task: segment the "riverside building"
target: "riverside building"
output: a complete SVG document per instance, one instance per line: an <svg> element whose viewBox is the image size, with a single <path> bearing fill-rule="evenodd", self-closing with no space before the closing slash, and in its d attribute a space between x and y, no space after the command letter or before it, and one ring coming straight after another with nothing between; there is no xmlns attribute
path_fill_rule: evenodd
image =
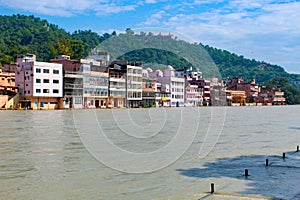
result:
<svg viewBox="0 0 300 200"><path fill-rule="evenodd" d="M63 96L63 75L62 64L55 63L41 62L37 62L35 54L26 54L24 55L19 55L17 59L18 68L17 68L15 76L16 76L15 84L19 89L19 93L21 96L19 103L19 108L44 109L53 109L62 108Z"/></svg>

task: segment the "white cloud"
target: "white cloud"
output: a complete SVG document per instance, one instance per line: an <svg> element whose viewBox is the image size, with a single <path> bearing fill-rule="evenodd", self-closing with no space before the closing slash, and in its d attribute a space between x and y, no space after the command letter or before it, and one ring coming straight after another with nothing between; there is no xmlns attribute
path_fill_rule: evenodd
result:
<svg viewBox="0 0 300 200"><path fill-rule="evenodd" d="M119 6L115 4L103 4L105 5L101 5L94 9L94 10L98 12L95 14L100 15L113 14L126 11L131 11L135 10L136 6L134 5Z"/></svg>
<svg viewBox="0 0 300 200"><path fill-rule="evenodd" d="M159 24L189 36L194 40L216 47L228 50L247 57L262 60L287 67L287 66L295 72L297 67L300 72L299 58L298 53L300 49L300 24L297 19L300 19L300 2L282 3L275 3L269 0L256 1L234 0L220 7L212 5L209 10L202 9L204 1L195 1L194 5L202 3L198 7L191 11L192 14L186 13L178 13L164 19L159 19ZM210 3L208 0L204 3Z"/></svg>
<svg viewBox="0 0 300 200"><path fill-rule="evenodd" d="M119 1L113 2L115 1L103 0L74 0L70 1L66 0L42 0L29 2L25 2L22 0L12 0L8 1L4 0L0 0L0 5L4 5L5 7L9 7L15 9L27 11L35 13L53 16L62 16L67 17L83 13L87 11L91 11L96 13L98 15L117 13L127 11L131 11L135 9L137 5L129 5L125 3L125 5L117 4Z"/></svg>
<svg viewBox="0 0 300 200"><path fill-rule="evenodd" d="M163 11L160 11L151 15L147 20L147 21L143 23L146 25L152 25L159 24L161 19L166 15L166 12L162 10Z"/></svg>
<svg viewBox="0 0 300 200"><path fill-rule="evenodd" d="M157 3L157 0L145 0L145 3L149 4L153 4Z"/></svg>

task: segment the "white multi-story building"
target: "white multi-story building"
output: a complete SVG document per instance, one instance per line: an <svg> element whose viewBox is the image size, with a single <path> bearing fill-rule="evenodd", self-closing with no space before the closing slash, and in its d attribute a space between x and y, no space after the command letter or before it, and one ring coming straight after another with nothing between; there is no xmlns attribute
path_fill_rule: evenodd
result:
<svg viewBox="0 0 300 200"><path fill-rule="evenodd" d="M185 105L188 106L197 106L202 105L203 102L202 91L198 86L199 85L191 84L187 82L185 97Z"/></svg>
<svg viewBox="0 0 300 200"><path fill-rule="evenodd" d="M142 82L143 84L142 77L142 68L141 66L127 65L127 101L130 107L137 107L139 106L141 101L142 101Z"/></svg>
<svg viewBox="0 0 300 200"><path fill-rule="evenodd" d="M110 104L114 107L136 107L140 106L142 99L142 83L143 85L142 78L143 71L140 63L136 62L131 63L126 61L114 61L109 67L109 97L111 97Z"/></svg>
<svg viewBox="0 0 300 200"><path fill-rule="evenodd" d="M19 93L25 98L20 101L20 107L30 108L35 109L50 109L61 108L62 99L63 93L63 75L62 64L42 62L37 62L35 55L31 54L27 54L18 57L17 61L18 65L16 72L16 85L19 89Z"/></svg>
<svg viewBox="0 0 300 200"><path fill-rule="evenodd" d="M185 84L185 79L182 77L176 77L175 71L173 67L169 65L164 71L162 77L160 72L158 71L155 72L157 73L149 74L149 76L154 77L156 77L157 81L158 82L162 84L162 87L168 87L170 88L171 98L171 106L183 106L184 104Z"/></svg>
<svg viewBox="0 0 300 200"><path fill-rule="evenodd" d="M87 108L104 108L108 107L108 74L106 71L106 67L101 62L93 60L94 59L81 59L80 61L82 65L83 71L83 87L84 107Z"/></svg>
<svg viewBox="0 0 300 200"><path fill-rule="evenodd" d="M183 74L186 80L185 97L185 105L188 106L198 106L203 105L203 89L205 81L202 78L202 73L199 71L193 71L192 67L187 70L185 70L184 69Z"/></svg>

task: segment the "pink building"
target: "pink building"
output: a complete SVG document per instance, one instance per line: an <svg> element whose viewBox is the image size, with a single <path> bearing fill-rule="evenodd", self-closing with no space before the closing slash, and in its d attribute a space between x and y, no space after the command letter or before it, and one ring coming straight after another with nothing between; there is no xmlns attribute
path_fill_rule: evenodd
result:
<svg viewBox="0 0 300 200"><path fill-rule="evenodd" d="M155 71L154 73L150 73L149 76L156 78L157 82L161 84L162 90L164 89L162 88L170 89L162 92L170 92L171 98L171 102L170 100L171 106L184 106L184 102L185 84L185 79L182 77L176 77L175 71L173 67L169 65L164 71L162 77L160 71Z"/></svg>
<svg viewBox="0 0 300 200"><path fill-rule="evenodd" d="M63 75L62 64L42 62L37 62L35 54L25 54L27 55L22 55L17 58L18 67L16 71L16 87L18 87L20 95L23 97L20 101L20 108L45 109L54 109L62 107L63 85Z"/></svg>

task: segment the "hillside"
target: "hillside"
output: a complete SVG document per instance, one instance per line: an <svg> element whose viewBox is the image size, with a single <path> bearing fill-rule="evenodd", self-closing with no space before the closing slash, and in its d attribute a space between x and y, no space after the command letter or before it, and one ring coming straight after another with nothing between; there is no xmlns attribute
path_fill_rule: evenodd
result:
<svg viewBox="0 0 300 200"><path fill-rule="evenodd" d="M290 78L290 74L289 74L281 67L277 65L274 65L264 62L257 61L253 59L248 59L225 50L217 49L203 44L203 47L210 55L218 67L223 77L227 77L231 78L234 76L244 77L247 79L256 79L257 82L261 84L265 82L275 78L275 77L279 77Z"/></svg>
<svg viewBox="0 0 300 200"><path fill-rule="evenodd" d="M97 47L98 51L104 51L108 52L115 59L126 59L132 61L141 61L145 64L146 63L157 63L165 65L173 65L176 69L187 67L186 65L192 66L201 70L205 77L221 77L218 68L212 60L208 53L200 45L194 44L190 44L186 42L181 40L169 39L163 39L163 37L153 35L152 33L144 34L134 34L133 31L127 31L126 33L111 37L103 42Z"/></svg>
<svg viewBox="0 0 300 200"><path fill-rule="evenodd" d="M87 56L92 48L94 48L104 39L97 34L89 30L87 31L75 31L72 35L63 29L54 24L50 24L45 20L33 16L15 15L12 16L0 16L0 64L8 63L15 60L17 54L25 53L28 52L36 54L39 61L47 61L59 54L68 54L75 58L81 58Z"/></svg>
<svg viewBox="0 0 300 200"><path fill-rule="evenodd" d="M78 59L83 58L89 55L92 49L102 51L106 51L110 53L113 59L126 59L132 61L142 61L147 66L159 65L160 66L171 65L178 69L188 66L199 69L203 72L204 77L210 77L229 78L239 76L249 79L255 78L258 83L267 83L269 87L278 87L279 81L286 93L288 103L292 104L296 103L300 103L300 90L287 83L294 81L300 81L300 75L293 74L289 74L280 66L245 58L224 50L217 49L200 43L190 43L174 38L165 37L161 35L155 35L152 33L142 33L136 34L131 29L127 29L126 33L116 34L116 32L100 35L90 30L80 30L70 33L59 27L46 21L33 16L17 15L12 16L0 16L0 65L15 61L16 55L28 52L36 54L39 61L47 61L61 54L69 55L74 59Z"/></svg>
<svg viewBox="0 0 300 200"><path fill-rule="evenodd" d="M17 15L11 16L0 16L0 64L8 63L15 60L17 54L29 52L37 55L37 59L41 61L47 61L55 57L60 54L67 54L75 59L84 58L96 47L101 50L107 51L111 54L113 58L123 58L133 61L137 60L146 63L157 63L165 65L171 64L176 68L181 68L187 65L192 66L201 70L205 77L217 76L218 77L229 77L242 76L248 79L255 78L258 83L263 83L277 77L281 77L300 81L300 75L288 74L282 67L246 58L227 51L218 49L199 43L190 43L174 38L170 39L165 37L143 32L136 34L131 29L127 29L126 33L118 34L114 32L111 34L107 33L100 35L90 30L80 30L70 33L59 27L46 21L33 16Z"/></svg>
<svg viewBox="0 0 300 200"><path fill-rule="evenodd" d="M188 64L201 70L206 78L207 77L213 76L230 78L238 76L248 79L256 79L257 82L261 84L276 77L282 77L292 79L299 78L299 76L289 74L280 66L245 58L224 50L217 49L206 45L194 43L193 44L177 39L161 39L161 36L157 35L155 36L151 33L143 33L135 34L132 32L128 32L125 34L120 34L116 37L112 37L99 45L99 49L101 50L110 52L113 56L118 55L117 57L133 61L141 61L145 63L149 63L170 64L176 68L182 68ZM186 62L183 61L185 58ZM115 48L117 46L120 48Z"/></svg>

